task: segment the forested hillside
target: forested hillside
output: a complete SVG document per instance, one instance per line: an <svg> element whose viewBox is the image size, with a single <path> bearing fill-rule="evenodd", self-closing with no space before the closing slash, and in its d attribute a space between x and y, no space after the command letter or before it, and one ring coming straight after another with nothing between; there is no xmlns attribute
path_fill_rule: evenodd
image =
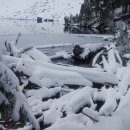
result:
<svg viewBox="0 0 130 130"><path fill-rule="evenodd" d="M117 21L122 20L129 22L130 20L130 1L128 0L93 0L84 0L84 2L81 7L79 14L75 15L76 16L65 17L65 24L66 26L71 25L75 25L75 24L79 26L91 28L96 28L101 33L114 33L115 29L115 25Z"/></svg>

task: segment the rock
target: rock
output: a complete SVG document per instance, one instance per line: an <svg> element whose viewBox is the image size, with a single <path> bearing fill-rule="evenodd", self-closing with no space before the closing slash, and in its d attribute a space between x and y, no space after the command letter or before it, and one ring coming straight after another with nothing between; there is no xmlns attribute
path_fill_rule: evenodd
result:
<svg viewBox="0 0 130 130"><path fill-rule="evenodd" d="M37 23L42 23L42 19L43 20L41 17L37 17Z"/></svg>
<svg viewBox="0 0 130 130"><path fill-rule="evenodd" d="M91 64L91 63L93 59L96 55L98 53L102 51L103 50L105 50L105 47L99 46L101 47L97 47L93 49L88 48L84 48L79 45L76 45L73 50L73 55L74 53L73 57L74 61L79 64Z"/></svg>

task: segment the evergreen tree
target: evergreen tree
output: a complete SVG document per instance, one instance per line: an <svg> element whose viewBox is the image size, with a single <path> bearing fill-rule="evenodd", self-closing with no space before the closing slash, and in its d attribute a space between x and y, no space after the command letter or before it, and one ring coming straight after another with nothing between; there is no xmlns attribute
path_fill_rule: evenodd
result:
<svg viewBox="0 0 130 130"><path fill-rule="evenodd" d="M116 27L115 18L116 14L115 9L120 7L121 8L122 6L122 14L130 13L130 0L84 0L84 2L81 7L79 15L73 16L71 16L67 19L65 19L65 23L69 23L68 22L72 24L77 24L81 26L82 27L93 27L94 23L96 26L97 30L101 33L109 33L114 34L115 32ZM120 16L119 14L118 17Z"/></svg>
<svg viewBox="0 0 130 130"><path fill-rule="evenodd" d="M117 25L116 41L118 48L122 51L126 51L130 49L130 39L128 31L128 25L127 27L126 23L122 22L119 22Z"/></svg>
<svg viewBox="0 0 130 130"><path fill-rule="evenodd" d="M99 24L101 31L105 32L105 31L109 32L112 31L113 33L112 29L115 24L114 23L114 10L112 6L111 0L107 0L109 1L102 1L101 7L99 21L100 19L100 26Z"/></svg>
<svg viewBox="0 0 130 130"><path fill-rule="evenodd" d="M93 10L91 4L86 0L85 0L81 7L80 14L79 16L81 21L80 24L83 26L87 26L89 21L92 19L93 15L91 14L93 14Z"/></svg>
<svg viewBox="0 0 130 130"><path fill-rule="evenodd" d="M5 63L4 65L4 60L1 52L0 54L0 108L1 118L6 121L6 120L13 119L15 121L20 121L25 124L25 123L30 122L30 123L36 130L40 130L39 125L32 113L31 110L31 109L28 104L26 98L23 93L24 92L21 92L19 88L20 86L19 80L18 79L12 70L7 67Z"/></svg>

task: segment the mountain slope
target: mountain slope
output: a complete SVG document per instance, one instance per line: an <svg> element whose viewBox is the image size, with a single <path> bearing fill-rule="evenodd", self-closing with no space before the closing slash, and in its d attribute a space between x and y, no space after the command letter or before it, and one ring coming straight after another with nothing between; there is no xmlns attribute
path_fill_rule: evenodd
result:
<svg viewBox="0 0 130 130"><path fill-rule="evenodd" d="M18 0L12 0L12 2L11 2L8 0L3 1L3 2L5 6L4 7L6 11L3 12L8 16L14 17L17 18L36 18L38 16L43 17L44 19L48 18L50 19L54 19L55 22L62 22L62 24L64 20L64 16L69 16L70 14L74 15L79 12L81 5L82 4L84 0L31 0L33 1L29 0L27 1L23 0L22 2L14 2ZM2 5L3 7L3 4L1 4ZM2 10L1 8L0 11ZM15 8L14 6L15 4ZM12 15L11 13L12 11Z"/></svg>

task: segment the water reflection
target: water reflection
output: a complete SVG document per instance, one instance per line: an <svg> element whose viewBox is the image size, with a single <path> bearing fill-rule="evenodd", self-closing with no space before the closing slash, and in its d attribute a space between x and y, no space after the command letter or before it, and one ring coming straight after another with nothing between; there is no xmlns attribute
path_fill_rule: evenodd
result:
<svg viewBox="0 0 130 130"><path fill-rule="evenodd" d="M0 35L3 35L18 34L16 33L21 32L23 34L46 34L53 33L57 34L57 33L61 34L62 33L79 34L97 34L100 32L96 30L96 29L80 27L72 26L73 27L68 26L64 26L63 24L51 22L47 22L37 23L37 20L18 20L0 19Z"/></svg>
<svg viewBox="0 0 130 130"><path fill-rule="evenodd" d="M74 34L98 34L99 33L98 30L91 28L87 28L74 26L64 26L64 32L66 32Z"/></svg>
<svg viewBox="0 0 130 130"><path fill-rule="evenodd" d="M103 42L102 39L103 38L92 37L89 35L79 35L79 33L93 33L93 31L92 30L88 31L88 30L86 31L82 28L64 28L64 26L63 24L47 22L39 23L38 24L36 20L10 20L0 19L0 48L4 48L4 44L6 40L8 41L12 41L18 32L22 32L22 36L20 38L18 45L18 47L29 46L33 45L34 46L45 45L62 44L66 44L70 43L74 44L81 43L79 44L96 43L94 42L99 43ZM75 34L76 32L78 34ZM73 32L74 34L72 34Z"/></svg>
<svg viewBox="0 0 130 130"><path fill-rule="evenodd" d="M35 20L14 20L0 19L0 35L18 34L16 33L21 32L23 34L42 34L46 33L44 34L49 33L64 33L64 25L56 23L49 23L45 22L41 23L37 23L37 21Z"/></svg>
<svg viewBox="0 0 130 130"><path fill-rule="evenodd" d="M95 34L100 33L96 30L91 28L92 29L87 28L72 26L73 27L64 26L63 24L51 22L47 22L37 23L37 20L14 20L4 19L0 19L0 35L4 35L17 34L19 32L21 32L23 34L46 34L53 33L57 34L57 33L61 34L62 33L79 34Z"/></svg>

